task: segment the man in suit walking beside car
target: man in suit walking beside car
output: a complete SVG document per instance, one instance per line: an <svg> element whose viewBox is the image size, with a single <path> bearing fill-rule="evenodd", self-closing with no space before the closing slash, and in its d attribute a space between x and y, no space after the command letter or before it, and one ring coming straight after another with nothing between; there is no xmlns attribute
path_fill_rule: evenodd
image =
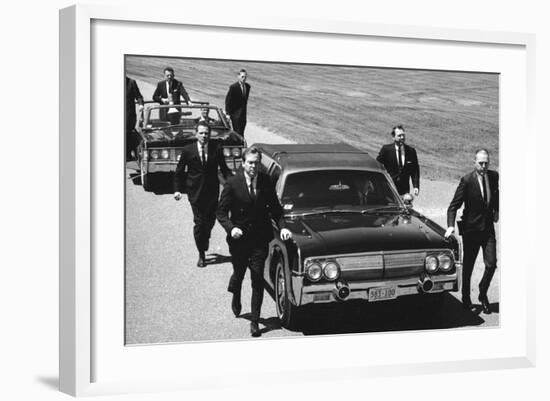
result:
<svg viewBox="0 0 550 401"><path fill-rule="evenodd" d="M203 121L197 124L196 133L197 141L187 145L183 149L174 176L174 198L179 201L182 197L182 193L186 190L193 214L194 226L193 230L195 242L199 255L197 267L206 267L205 253L208 249L211 232L214 225L218 203L219 189L218 166L225 180L231 176L231 172L226 164L222 148L210 141L210 125Z"/></svg>
<svg viewBox="0 0 550 401"><path fill-rule="evenodd" d="M393 126L391 133L393 138L393 143L382 146L376 160L383 164L394 182L400 195L409 193L410 189L410 181L412 181L414 195L418 197L419 191L419 184L420 174L416 150L412 147L405 144L405 131L402 125Z"/></svg>
<svg viewBox="0 0 550 401"><path fill-rule="evenodd" d="M256 147L249 147L243 153L242 158L243 162L242 166L233 177L229 178L225 185L218 205L217 218L227 233L227 241L232 258L233 272L229 282L228 289L233 295L231 307L235 316L239 316L241 309L241 287L248 266L252 284L251 311L251 335L255 337L260 336L259 322L264 288L263 279L264 265L268 252L269 243L273 238L272 218L280 228L280 239L285 241L291 238L292 234L285 226L282 207L277 197L274 186L269 176L258 171L261 160L261 152Z"/></svg>
<svg viewBox="0 0 550 401"><path fill-rule="evenodd" d="M225 102L225 111L230 116L234 130L242 136L244 137L244 132L247 121L247 104L251 87L246 81L247 77L247 71L244 69L240 69L238 76L238 81L231 85L230 86L226 95Z"/></svg>
<svg viewBox="0 0 550 401"><path fill-rule="evenodd" d="M126 109L125 111L126 117L125 121L126 137L126 159L129 160L133 158L132 152L137 148L139 135L135 130L137 120L136 109L136 101L139 105L138 107L140 112L143 110L144 106L143 96L141 94L138 86L135 80L125 76Z"/></svg>
<svg viewBox="0 0 550 401"><path fill-rule="evenodd" d="M489 163L489 152L485 149L480 149L476 151L474 163L475 167L474 171L462 177L447 211L447 229L444 237L448 238L454 231L455 222L457 210L464 204L462 220L459 224L459 232L463 239L462 301L464 306L471 310L472 306L470 293L472 272L480 248L482 249L485 268L482 278L479 284L479 298L484 314L490 314L490 305L487 294L492 278L497 267L496 246L496 241L494 225L499 219L499 173L488 169Z"/></svg>

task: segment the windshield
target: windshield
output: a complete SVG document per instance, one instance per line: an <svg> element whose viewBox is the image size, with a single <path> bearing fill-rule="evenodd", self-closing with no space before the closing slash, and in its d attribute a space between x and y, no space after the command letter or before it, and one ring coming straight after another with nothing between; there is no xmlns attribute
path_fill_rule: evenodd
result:
<svg viewBox="0 0 550 401"><path fill-rule="evenodd" d="M366 210L388 206L401 206L400 202L383 173L365 171L331 170L296 173L292 174L287 177L281 200L285 210L308 209L319 208L342 209L358 208Z"/></svg>
<svg viewBox="0 0 550 401"><path fill-rule="evenodd" d="M185 129L194 129L197 123L201 120L206 120L212 129L227 129L225 121L217 107L191 107L184 105L174 105L170 107L163 107L155 106L148 109L146 117L146 128L163 128L175 126Z"/></svg>

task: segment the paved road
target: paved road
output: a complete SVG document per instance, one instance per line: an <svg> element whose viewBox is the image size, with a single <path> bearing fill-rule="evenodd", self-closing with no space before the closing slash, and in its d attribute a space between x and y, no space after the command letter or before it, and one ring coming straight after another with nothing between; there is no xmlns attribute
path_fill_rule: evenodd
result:
<svg viewBox="0 0 550 401"><path fill-rule="evenodd" d="M206 268L195 267L197 256L192 235L192 214L186 198L176 203L171 194L171 183L168 178L157 187L156 193L143 191L133 165L129 162L127 170L128 179L126 189L126 343L131 344L165 343L249 338L250 284L248 273L243 286L243 316L236 319L230 309L231 295L226 289L231 270L224 232L219 224L214 227ZM488 316L475 314L465 311L453 295L448 294L438 309L423 301L409 297L389 302L369 304L350 304L334 307L315 308L300 332L292 332L280 327L272 298L266 292L262 313L263 338L302 335L348 333L358 332L496 326L499 322L498 303L493 304L494 313ZM423 192L416 205L442 223L442 208L433 204L428 195L444 191L449 192L453 186L443 183L423 182ZM251 124L247 129L248 142L284 142L284 139ZM498 273L490 293L491 299L498 299ZM477 268L474 280L478 280L481 269Z"/></svg>

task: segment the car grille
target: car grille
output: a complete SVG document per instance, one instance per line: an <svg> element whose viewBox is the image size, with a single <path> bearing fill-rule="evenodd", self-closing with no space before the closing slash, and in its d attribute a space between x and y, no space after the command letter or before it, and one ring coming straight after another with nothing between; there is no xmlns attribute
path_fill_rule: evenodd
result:
<svg viewBox="0 0 550 401"><path fill-rule="evenodd" d="M379 278L390 278L401 277L419 274L424 270L425 251L417 252L381 253L365 255L336 257L336 261L341 266L342 278L353 280L365 280Z"/></svg>

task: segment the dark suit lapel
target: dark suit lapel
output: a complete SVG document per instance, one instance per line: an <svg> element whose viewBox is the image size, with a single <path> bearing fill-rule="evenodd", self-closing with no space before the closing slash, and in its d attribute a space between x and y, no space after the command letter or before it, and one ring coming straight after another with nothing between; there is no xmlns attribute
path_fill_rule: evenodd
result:
<svg viewBox="0 0 550 401"><path fill-rule="evenodd" d="M392 162L394 165L396 170L399 170L399 163L397 157L395 144L391 144L390 147L390 155Z"/></svg>

